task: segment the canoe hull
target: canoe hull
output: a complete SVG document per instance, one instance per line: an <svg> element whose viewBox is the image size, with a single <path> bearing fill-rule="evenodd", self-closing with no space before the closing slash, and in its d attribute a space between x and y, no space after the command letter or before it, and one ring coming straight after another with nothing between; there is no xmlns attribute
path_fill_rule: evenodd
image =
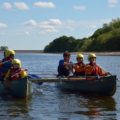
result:
<svg viewBox="0 0 120 120"><path fill-rule="evenodd" d="M27 78L23 78L25 79L22 79L11 81L10 87L11 88L7 89L4 84L0 81L0 95L9 95L13 97L20 98L25 98L31 96L32 92L32 85L30 84L32 84Z"/></svg>
<svg viewBox="0 0 120 120"><path fill-rule="evenodd" d="M57 82L57 87L63 90L75 91L87 93L91 93L100 94L112 96L115 92L116 90L116 76L106 76L108 77L104 77L94 80L78 80L80 81L76 80L67 82L68 81L64 82L66 81L62 82L62 81L58 83Z"/></svg>

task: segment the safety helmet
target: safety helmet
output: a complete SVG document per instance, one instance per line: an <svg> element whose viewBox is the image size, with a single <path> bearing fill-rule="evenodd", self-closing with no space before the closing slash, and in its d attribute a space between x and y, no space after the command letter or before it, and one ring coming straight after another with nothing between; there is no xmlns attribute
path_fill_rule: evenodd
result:
<svg viewBox="0 0 120 120"><path fill-rule="evenodd" d="M13 59L12 62L13 66L15 64L19 65L20 68L21 66L21 61L18 59Z"/></svg>
<svg viewBox="0 0 120 120"><path fill-rule="evenodd" d="M84 59L84 55L82 53L78 53L76 57L76 58L80 58Z"/></svg>
<svg viewBox="0 0 120 120"><path fill-rule="evenodd" d="M88 60L90 60L92 58L96 58L96 57L95 53L90 53L88 56Z"/></svg>
<svg viewBox="0 0 120 120"><path fill-rule="evenodd" d="M15 55L15 51L11 49L7 49L4 51L4 55L5 57L9 57L11 55Z"/></svg>

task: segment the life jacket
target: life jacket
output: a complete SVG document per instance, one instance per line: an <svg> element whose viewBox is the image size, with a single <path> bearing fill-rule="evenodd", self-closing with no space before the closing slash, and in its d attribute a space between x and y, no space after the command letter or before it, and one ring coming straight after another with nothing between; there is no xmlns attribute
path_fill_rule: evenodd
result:
<svg viewBox="0 0 120 120"><path fill-rule="evenodd" d="M85 73L85 64L81 62L82 63L76 63L74 66L76 76L77 75L84 75Z"/></svg>
<svg viewBox="0 0 120 120"><path fill-rule="evenodd" d="M8 61L12 61L12 59L9 55L9 57L4 58L3 57L2 62Z"/></svg>
<svg viewBox="0 0 120 120"><path fill-rule="evenodd" d="M90 64L86 64L85 69L85 74L90 76L94 76L98 75L99 71L99 67L95 64L88 63Z"/></svg>
<svg viewBox="0 0 120 120"><path fill-rule="evenodd" d="M27 76L27 75L26 71L20 68L17 69L11 68L7 73L5 77L6 78L10 79L11 80L18 80Z"/></svg>
<svg viewBox="0 0 120 120"><path fill-rule="evenodd" d="M85 69L85 74L91 76L99 76L97 75L102 76L108 75L107 74L107 72L103 71L101 67L96 64L94 64L88 63L90 64L86 64Z"/></svg>

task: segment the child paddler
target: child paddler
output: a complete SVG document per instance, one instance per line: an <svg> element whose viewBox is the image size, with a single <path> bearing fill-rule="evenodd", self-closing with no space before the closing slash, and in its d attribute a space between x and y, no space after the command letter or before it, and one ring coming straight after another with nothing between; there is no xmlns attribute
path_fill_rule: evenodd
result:
<svg viewBox="0 0 120 120"><path fill-rule="evenodd" d="M19 80L23 78L27 77L27 75L28 75L26 70L22 69L21 65L21 61L18 59L13 59L12 62L12 67L9 69L4 78L4 83L6 88L9 88L11 83L11 81L15 80Z"/></svg>
<svg viewBox="0 0 120 120"><path fill-rule="evenodd" d="M15 51L10 49L6 49L4 52L4 57L1 61L0 59L0 81L3 81L4 79L4 77L7 71L11 68L12 64L12 60L13 60L15 55Z"/></svg>
<svg viewBox="0 0 120 120"><path fill-rule="evenodd" d="M63 59L59 61L58 70L58 76L68 76L72 73L73 67L72 62L70 60L71 54L67 51L63 53Z"/></svg>

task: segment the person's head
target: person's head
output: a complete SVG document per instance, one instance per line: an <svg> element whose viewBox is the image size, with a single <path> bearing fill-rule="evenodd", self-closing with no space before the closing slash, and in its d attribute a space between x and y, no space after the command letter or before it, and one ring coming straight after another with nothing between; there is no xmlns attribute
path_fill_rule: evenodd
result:
<svg viewBox="0 0 120 120"><path fill-rule="evenodd" d="M6 49L4 52L4 58L5 58L9 57L13 59L15 54L15 51L10 49Z"/></svg>
<svg viewBox="0 0 120 120"><path fill-rule="evenodd" d="M79 62L83 62L84 56L82 53L78 53L76 57L76 60Z"/></svg>
<svg viewBox="0 0 120 120"><path fill-rule="evenodd" d="M95 53L90 53L88 56L88 61L91 62L96 62L96 57Z"/></svg>
<svg viewBox="0 0 120 120"><path fill-rule="evenodd" d="M69 61L70 59L71 54L67 51L66 50L63 54L63 57L65 61Z"/></svg>
<svg viewBox="0 0 120 120"><path fill-rule="evenodd" d="M13 59L12 62L13 68L21 68L21 61L18 59Z"/></svg>

